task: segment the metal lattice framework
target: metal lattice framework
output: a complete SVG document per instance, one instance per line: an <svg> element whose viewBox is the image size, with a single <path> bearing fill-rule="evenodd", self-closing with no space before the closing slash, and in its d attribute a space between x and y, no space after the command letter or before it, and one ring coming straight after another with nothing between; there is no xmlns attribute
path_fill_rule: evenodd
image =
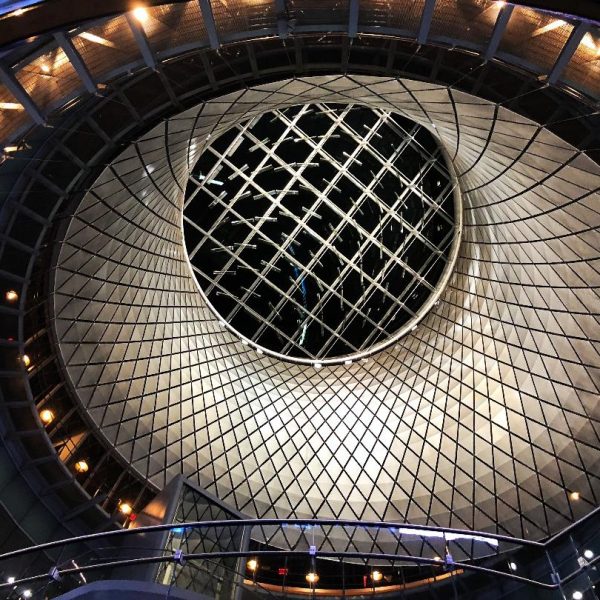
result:
<svg viewBox="0 0 600 600"><path fill-rule="evenodd" d="M61 250L55 276L54 323L65 367L80 400L102 433L133 469L159 486L181 471L247 514L375 518L510 532L530 538L542 537L588 512L598 501L598 423L597 279L600 167L548 130L500 106L442 86L392 78L333 76L290 80L254 87L210 101L160 125L120 155L89 190L73 217ZM435 130L456 168L465 204L464 236L453 276L436 306L414 332L368 361L319 369L286 363L252 350L223 328L198 292L183 246L181 215L187 178L207 139L266 111L315 101L327 103L360 103L397 112ZM578 490L581 500L570 502L570 490Z"/></svg>
<svg viewBox="0 0 600 600"><path fill-rule="evenodd" d="M195 167L184 209L184 224L190 260L204 294L222 320L262 350L275 349L275 356L308 358L313 361L345 355L346 361L375 353L407 333L439 297L457 253L453 202L456 186L434 140L424 127L383 110L372 111L364 107L314 104L285 109L241 123L209 145Z"/></svg>

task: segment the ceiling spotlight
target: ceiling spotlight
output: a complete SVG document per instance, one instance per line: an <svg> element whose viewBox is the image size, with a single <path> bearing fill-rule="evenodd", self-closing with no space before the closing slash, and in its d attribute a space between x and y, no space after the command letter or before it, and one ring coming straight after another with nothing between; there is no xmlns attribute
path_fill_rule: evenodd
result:
<svg viewBox="0 0 600 600"><path fill-rule="evenodd" d="M252 572L256 571L258 567L258 561L254 558L247 561L247 569Z"/></svg>
<svg viewBox="0 0 600 600"><path fill-rule="evenodd" d="M55 415L53 411L49 409L44 409L39 413L40 419L44 425L48 425L52 423L55 419Z"/></svg>
<svg viewBox="0 0 600 600"><path fill-rule="evenodd" d="M310 585L316 584L319 580L319 575L315 572L308 572L306 576L306 580Z"/></svg>
<svg viewBox="0 0 600 600"><path fill-rule="evenodd" d="M583 596L583 594L581 591L577 590L573 592L572 596L573 600L582 600Z"/></svg>
<svg viewBox="0 0 600 600"><path fill-rule="evenodd" d="M129 503L125 502L121 502L118 507L120 512L125 515L129 515L132 513L133 509L131 505Z"/></svg>
<svg viewBox="0 0 600 600"><path fill-rule="evenodd" d="M17 103L9 102L0 102L0 109L3 110L23 110L24 108L21 104Z"/></svg>
<svg viewBox="0 0 600 600"><path fill-rule="evenodd" d="M8 290L5 295L5 298L7 302L12 303L16 302L19 298L18 293L14 290Z"/></svg>
<svg viewBox="0 0 600 600"><path fill-rule="evenodd" d="M21 358L21 361L25 367L25 368L29 368L31 364L31 360L29 356L27 354L23 354Z"/></svg>
<svg viewBox="0 0 600 600"><path fill-rule="evenodd" d="M25 598L31 598L32 596L32 591L29 589L27 589L22 592L22 596Z"/></svg>
<svg viewBox="0 0 600 600"><path fill-rule="evenodd" d="M138 7L133 10L133 15L140 23L144 23L145 22L149 19L149 15L146 9L142 7Z"/></svg>
<svg viewBox="0 0 600 600"><path fill-rule="evenodd" d="M586 549L583 554L584 558L588 560L590 560L594 558L594 553L592 550L588 549Z"/></svg>
<svg viewBox="0 0 600 600"><path fill-rule="evenodd" d="M50 73L50 66L44 63L45 64L42 64L40 68L41 68L42 72L46 74Z"/></svg>
<svg viewBox="0 0 600 600"><path fill-rule="evenodd" d="M373 581L374 582L378 582L382 580L383 579L383 575L380 571L376 570L375 570L371 573L371 577Z"/></svg>
<svg viewBox="0 0 600 600"><path fill-rule="evenodd" d="M79 473L84 473L88 472L89 468L89 464L84 460L80 460L76 462L74 466L75 470Z"/></svg>
<svg viewBox="0 0 600 600"><path fill-rule="evenodd" d="M517 564L514 562L510 562L509 565L510 570L512 571L516 571L517 569Z"/></svg>
<svg viewBox="0 0 600 600"><path fill-rule="evenodd" d="M14 584L16 580L17 579L13 576L9 576L7 579L7 583L10 584Z"/></svg>
<svg viewBox="0 0 600 600"><path fill-rule="evenodd" d="M575 501L581 500L580 499L580 493L576 491L572 491L569 495L570 500Z"/></svg>

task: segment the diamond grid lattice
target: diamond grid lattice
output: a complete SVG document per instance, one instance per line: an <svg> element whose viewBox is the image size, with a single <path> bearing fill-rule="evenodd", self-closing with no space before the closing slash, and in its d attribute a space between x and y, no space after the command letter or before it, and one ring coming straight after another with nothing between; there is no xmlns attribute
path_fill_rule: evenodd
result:
<svg viewBox="0 0 600 600"><path fill-rule="evenodd" d="M408 332L443 290L442 276L450 270L455 253L454 183L433 137L423 126L386 111L373 111L362 105L306 104L266 113L229 129L226 134L211 141L195 165L186 192L183 223L189 258L200 286L220 319L252 342L284 355L316 360L367 351L374 353Z"/></svg>
<svg viewBox="0 0 600 600"><path fill-rule="evenodd" d="M108 167L86 195L73 218L61 248L55 284L55 327L67 371L81 401L105 437L135 470L161 488L173 475L182 473L248 515L383 519L503 532L530 538L542 538L591 510L599 495L598 382L599 187L600 167L547 130L503 108L462 93L426 83L371 77L332 76L283 81L245 90L208 102L154 128ZM463 239L454 273L440 300L411 335L366 361L320 369L280 361L253 351L221 327L198 293L184 250L180 223L185 181L207 140L262 112L315 101L323 103L363 103L377 110L392 110L435 131L458 173L464 201ZM570 504L567 493L578 489L583 500Z"/></svg>

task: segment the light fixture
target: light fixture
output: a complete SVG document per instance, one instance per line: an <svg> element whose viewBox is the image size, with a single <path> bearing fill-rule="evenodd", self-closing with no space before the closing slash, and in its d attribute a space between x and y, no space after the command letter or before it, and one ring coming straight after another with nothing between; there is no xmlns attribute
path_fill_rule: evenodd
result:
<svg viewBox="0 0 600 600"><path fill-rule="evenodd" d="M581 591L577 590L573 592L572 596L573 600L582 600L583 596L583 594Z"/></svg>
<svg viewBox="0 0 600 600"><path fill-rule="evenodd" d="M84 460L80 460L76 462L74 466L75 470L79 473L86 473L89 469L89 464Z"/></svg>
<svg viewBox="0 0 600 600"><path fill-rule="evenodd" d="M131 514L133 510L132 506L129 503L125 502L120 502L118 507L120 512L125 515L127 516Z"/></svg>
<svg viewBox="0 0 600 600"><path fill-rule="evenodd" d="M16 302L19 298L18 293L14 290L8 290L5 295L5 298L7 302L12 303Z"/></svg>
<svg viewBox="0 0 600 600"><path fill-rule="evenodd" d="M506 1L504 0L496 0L495 3L494 3L497 8L502 8L506 5Z"/></svg>
<svg viewBox="0 0 600 600"><path fill-rule="evenodd" d="M247 561L247 569L252 572L256 571L258 567L258 561L254 558Z"/></svg>
<svg viewBox="0 0 600 600"><path fill-rule="evenodd" d="M512 571L516 571L517 569L517 564L514 562L510 562L509 565L510 570Z"/></svg>
<svg viewBox="0 0 600 600"><path fill-rule="evenodd" d="M21 149L20 146L16 145L14 145L4 146L3 151L5 153L11 153L19 151Z"/></svg>
<svg viewBox="0 0 600 600"><path fill-rule="evenodd" d="M442 558L439 556L435 556L434 559L435 561L440 562L442 561Z"/></svg>
<svg viewBox="0 0 600 600"><path fill-rule="evenodd" d="M383 578L383 574L379 571L377 570L373 570L371 574L371 579L372 577L373 582L378 582L382 580Z"/></svg>
<svg viewBox="0 0 600 600"><path fill-rule="evenodd" d="M594 553L592 550L588 549L586 549L583 554L584 558L588 560L590 560L594 558Z"/></svg>
<svg viewBox="0 0 600 600"><path fill-rule="evenodd" d="M10 584L14 584L16 580L17 579L13 576L9 576L7 579L7 583Z"/></svg>
<svg viewBox="0 0 600 600"><path fill-rule="evenodd" d="M106 39L94 34L90 32L82 32L77 36L91 42L96 43L103 46L112 48L116 48L116 44Z"/></svg>
<svg viewBox="0 0 600 600"><path fill-rule="evenodd" d="M306 576L306 580L310 585L316 584L319 580L319 575L315 572L308 572Z"/></svg>
<svg viewBox="0 0 600 600"><path fill-rule="evenodd" d="M147 21L149 17L148 13L146 9L142 7L138 7L133 10L133 16L141 23L143 23Z"/></svg>
<svg viewBox="0 0 600 600"><path fill-rule="evenodd" d="M17 103L9 102L0 102L0 109L5 110L23 110L24 108L21 104Z"/></svg>
<svg viewBox="0 0 600 600"><path fill-rule="evenodd" d="M52 423L55 419L55 415L53 411L49 409L44 409L39 413L40 419L44 425L48 425Z"/></svg>
<svg viewBox="0 0 600 600"><path fill-rule="evenodd" d="M31 598L32 596L32 591L29 589L27 589L22 592L22 596L25 598Z"/></svg>
<svg viewBox="0 0 600 600"><path fill-rule="evenodd" d="M580 493L576 491L572 491L569 495L570 500L575 501L581 500L580 499Z"/></svg>
<svg viewBox="0 0 600 600"><path fill-rule="evenodd" d="M49 65L45 63L43 63L40 68L41 68L42 72L46 74L50 73L50 69L51 70Z"/></svg>

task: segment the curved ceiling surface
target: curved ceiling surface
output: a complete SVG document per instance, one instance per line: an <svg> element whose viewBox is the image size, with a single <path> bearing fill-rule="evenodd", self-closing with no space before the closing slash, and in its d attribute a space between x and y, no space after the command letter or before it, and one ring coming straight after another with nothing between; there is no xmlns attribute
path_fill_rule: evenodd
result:
<svg viewBox="0 0 600 600"><path fill-rule="evenodd" d="M308 516L394 520L501 531L536 539L558 530L598 504L599 440L592 423L598 419L598 283L600 166L543 128L497 105L445 87L407 80L359 76L326 76L289 80L248 88L208 102L164 122L125 150L90 188L73 216L60 251L54 282L54 324L66 370L82 404L101 433L140 474L160 486L181 472L249 515ZM208 140L235 124L267 110L314 102L357 103L397 112L423 125L436 135L454 164L465 204L462 240L454 274L437 304L415 330L392 347L362 362L319 368L280 361L251 349L219 324L198 292L183 244L182 209L188 173ZM580 502L569 501L571 489L580 492Z"/></svg>

